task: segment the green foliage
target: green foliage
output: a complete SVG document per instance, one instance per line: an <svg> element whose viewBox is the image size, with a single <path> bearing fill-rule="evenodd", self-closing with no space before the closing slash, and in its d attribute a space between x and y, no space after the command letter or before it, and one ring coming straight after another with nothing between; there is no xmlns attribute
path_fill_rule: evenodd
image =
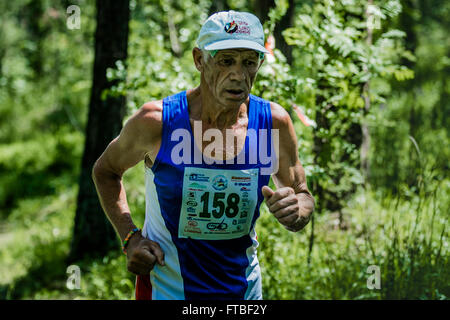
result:
<svg viewBox="0 0 450 320"><path fill-rule="evenodd" d="M93 31L93 7L83 0L79 4L83 9L83 18L82 29L77 32L66 28L66 14L64 4L52 4L47 1L16 1L7 9L2 7L2 25L6 26L0 30L0 47L4 48L0 59L0 216L6 216L22 198L43 196L60 192L69 185L76 183L83 144L82 132L85 121L89 92L92 56L92 50L89 40ZM31 26L30 16L34 19L38 29L46 32L39 32ZM39 65L41 74L37 75L31 61L34 66ZM32 8L39 8L40 15Z"/></svg>
<svg viewBox="0 0 450 320"><path fill-rule="evenodd" d="M45 290L61 292L65 287L65 273L67 265L65 261L69 248L75 205L75 188L67 189L59 194L33 199L22 200L6 219L2 221L2 226L7 227L8 232L2 234L0 241L0 272L2 276L0 280L0 295L1 299L10 298L14 299L32 297L38 290Z"/></svg>
<svg viewBox="0 0 450 320"><path fill-rule="evenodd" d="M443 18L449 10L449 3L420 1L414 2L415 6L407 9L402 14L403 18L396 22L397 26L407 30L408 38L405 44L409 44L415 57L410 64L414 69L415 78L400 84L395 80L389 83L377 83L374 87L384 95L388 94L389 98L374 110L370 124L372 140L371 182L374 187L381 188L397 192L406 188L411 188L417 190L417 184L425 179L440 181L448 177L448 161L450 149L449 132L450 92L449 79L448 75L450 71L448 60L450 45L444 30L448 27L448 22ZM428 177L424 177L424 172L428 172ZM430 11L431 4L435 8ZM416 146L421 150L418 154Z"/></svg>
<svg viewBox="0 0 450 320"><path fill-rule="evenodd" d="M85 288L79 298L86 299L119 299L123 300L134 299L135 276L126 270L126 258L122 253L119 257L117 253L109 256L105 257L100 261L91 263L85 277L83 279L81 286Z"/></svg>
<svg viewBox="0 0 450 320"><path fill-rule="evenodd" d="M29 198L43 196L60 192L77 179L79 156L82 150L82 135L78 132L60 132L59 135L42 134L37 136L37 140L33 139L21 142L17 142L7 145L0 146L0 212L5 210L5 214L14 207L17 201L23 197Z"/></svg>
<svg viewBox="0 0 450 320"><path fill-rule="evenodd" d="M314 225L296 234L286 231L263 207L257 224L259 255L263 276L263 294L266 299L448 299L450 295L448 236L449 188L448 172L449 146L449 45L447 32L448 1L419 1L379 0L369 9L374 27L371 45L367 41L367 2L356 0L298 2L293 27L284 31L285 38L293 47L294 64L288 65L280 50L275 49L275 61L265 58L252 93L282 105L292 117L299 141L299 154L312 191L320 185L330 195L327 200L341 204L341 216L331 213L315 214ZM0 272L0 299L133 299L134 276L126 271L125 256L118 251L94 260L75 262L81 269L81 290L67 290L66 258L69 250L76 202L78 177L91 81L95 11L94 2L78 0L82 15L82 30L68 30L65 26L65 2L19 0L0 4ZM199 85L199 74L192 61L192 52L200 25L206 18L210 1L147 1L131 1L132 17L130 23L129 58L108 71L108 78L121 80L107 94L128 96L129 115L142 104ZM143 165L138 165L123 176L135 225L143 226L145 206ZM369 125L371 141L369 185L356 188L364 181L358 167L360 146L356 135L362 123ZM286 11L288 1L279 0L264 27L268 36ZM369 265L380 266L381 290L368 290L367 285ZM305 127L294 114L293 103L303 109L308 117L316 120L317 127ZM232 9L251 11L253 2L229 0ZM369 112L364 110L367 94L371 103ZM33 16L33 5L42 12ZM327 199L314 194L319 203ZM310 252L312 232L315 241ZM29 26L34 17L35 29Z"/></svg>
<svg viewBox="0 0 450 320"><path fill-rule="evenodd" d="M360 1L329 1L317 2L312 6L306 4L301 7L295 26L284 31L284 35L288 43L298 47L296 62L291 73L310 79L311 88L306 91L308 97L313 95L314 99L304 100L308 103L306 107L314 110L317 127L314 131L315 171L320 174L312 178L316 186L312 189L320 195L319 208L338 209L344 206L348 196L364 180L359 170L360 160L359 149L362 143L361 126L366 120L364 115L368 112L364 97L368 95L372 108L385 99L379 90L367 91L369 81L376 79L387 80L394 76L398 79L409 79L412 75L412 71L399 64L399 56L408 57L412 56L402 46L401 40L404 35L401 31L393 29L383 33L374 27L381 29L381 23L398 15L399 1L391 1L387 4L377 1L366 10L372 14L368 17L365 12L367 3ZM301 97L304 92L300 86L296 91L296 96ZM371 33L371 43L367 41L369 29Z"/></svg>

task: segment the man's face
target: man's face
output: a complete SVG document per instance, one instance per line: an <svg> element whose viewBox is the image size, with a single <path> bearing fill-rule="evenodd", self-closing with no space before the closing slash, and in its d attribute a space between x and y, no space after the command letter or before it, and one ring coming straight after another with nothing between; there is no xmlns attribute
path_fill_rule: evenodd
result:
<svg viewBox="0 0 450 320"><path fill-rule="evenodd" d="M250 92L258 70L262 62L259 58L259 52L248 49L227 49L225 50L219 50L214 57L204 57L201 70L205 82L213 96L217 99L219 103L226 105L239 105L246 100Z"/></svg>

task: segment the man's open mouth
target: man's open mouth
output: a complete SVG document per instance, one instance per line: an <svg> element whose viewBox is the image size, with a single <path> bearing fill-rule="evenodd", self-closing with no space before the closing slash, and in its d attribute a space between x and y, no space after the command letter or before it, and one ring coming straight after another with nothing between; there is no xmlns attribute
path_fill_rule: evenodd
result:
<svg viewBox="0 0 450 320"><path fill-rule="evenodd" d="M227 92L232 94L235 95L239 95L243 93L245 91L241 89L229 89L225 91L227 91Z"/></svg>

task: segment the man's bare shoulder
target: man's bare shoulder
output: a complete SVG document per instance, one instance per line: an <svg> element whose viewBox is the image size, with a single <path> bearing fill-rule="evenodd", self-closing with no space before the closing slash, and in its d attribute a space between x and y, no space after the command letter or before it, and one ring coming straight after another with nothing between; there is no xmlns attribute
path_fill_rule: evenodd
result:
<svg viewBox="0 0 450 320"><path fill-rule="evenodd" d="M153 150L158 144L160 140L162 131L162 101L152 101L144 104L127 120L119 138L123 146L131 147L135 149L140 150L145 153L154 153Z"/></svg>
<svg viewBox="0 0 450 320"><path fill-rule="evenodd" d="M133 135L138 135L140 136L135 138L142 138L146 141L152 140L160 135L162 128L162 101L161 100L155 101L148 102L142 105L128 120L126 124L128 131L133 133Z"/></svg>
<svg viewBox="0 0 450 320"><path fill-rule="evenodd" d="M292 121L288 112L280 105L276 103L271 101L270 104L271 109L272 121L273 129L279 129L284 131L289 129L290 125L292 125Z"/></svg>
<svg viewBox="0 0 450 320"><path fill-rule="evenodd" d="M148 126L155 126L162 125L162 111L163 109L162 100L157 100L159 101L154 101L148 102L142 105L138 110L133 117L135 117L139 125Z"/></svg>
<svg viewBox="0 0 450 320"><path fill-rule="evenodd" d="M288 160L292 163L297 161L297 138L294 126L290 116L288 112L280 105L274 102L271 102L272 124L272 129L278 130L279 136L279 144L281 155L283 156L284 160Z"/></svg>

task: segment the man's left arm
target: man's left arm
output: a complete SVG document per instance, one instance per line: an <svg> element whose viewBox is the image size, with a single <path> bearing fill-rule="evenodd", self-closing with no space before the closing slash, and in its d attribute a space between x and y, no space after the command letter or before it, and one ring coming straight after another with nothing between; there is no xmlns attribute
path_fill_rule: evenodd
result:
<svg viewBox="0 0 450 320"><path fill-rule="evenodd" d="M275 150L277 154L278 166L278 171L271 175L277 189L274 191L267 186L262 187L262 192L269 210L286 229L290 231L296 232L304 228L309 221L315 205L315 200L308 189L304 169L301 164L298 155L297 139L294 127L289 115L282 107L275 103L271 103L273 129L279 129L279 146Z"/></svg>

